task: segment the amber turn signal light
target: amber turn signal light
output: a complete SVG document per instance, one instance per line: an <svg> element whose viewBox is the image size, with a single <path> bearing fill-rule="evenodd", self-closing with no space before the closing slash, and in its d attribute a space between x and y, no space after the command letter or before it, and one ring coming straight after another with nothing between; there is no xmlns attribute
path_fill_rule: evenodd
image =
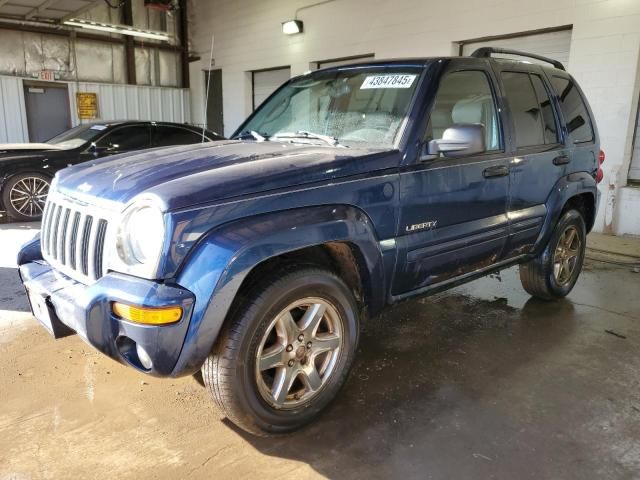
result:
<svg viewBox="0 0 640 480"><path fill-rule="evenodd" d="M164 307L157 308L134 306L116 302L112 302L112 311L119 318L136 323L151 325L165 325L178 322L182 316L182 308L178 306Z"/></svg>

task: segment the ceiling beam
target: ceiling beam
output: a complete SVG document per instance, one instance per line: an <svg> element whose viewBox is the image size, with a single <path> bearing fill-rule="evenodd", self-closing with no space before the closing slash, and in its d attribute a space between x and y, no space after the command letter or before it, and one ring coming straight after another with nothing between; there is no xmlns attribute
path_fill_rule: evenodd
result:
<svg viewBox="0 0 640 480"><path fill-rule="evenodd" d="M49 34L69 37L71 33L75 31L78 39L90 40L113 44L123 45L124 41L123 36L113 37L108 35L94 34L86 32L81 29L70 28L65 26L55 25L31 21L29 26L21 23L25 20L9 19L4 19L0 17L0 29L15 30L43 34ZM141 41L134 39L134 45L139 48L154 49L158 49L162 51L169 51L175 53L179 52L180 47L166 44L167 43L152 43Z"/></svg>
<svg viewBox="0 0 640 480"><path fill-rule="evenodd" d="M62 24L66 20L73 19L71 18L76 18L80 15L86 12L103 3L103 0L95 0L89 2L83 7L64 16L60 21Z"/></svg>
<svg viewBox="0 0 640 480"><path fill-rule="evenodd" d="M36 16L41 14L54 4L58 2L60 0L45 0L42 4L37 7L36 7L31 10L25 15L25 19L29 20Z"/></svg>

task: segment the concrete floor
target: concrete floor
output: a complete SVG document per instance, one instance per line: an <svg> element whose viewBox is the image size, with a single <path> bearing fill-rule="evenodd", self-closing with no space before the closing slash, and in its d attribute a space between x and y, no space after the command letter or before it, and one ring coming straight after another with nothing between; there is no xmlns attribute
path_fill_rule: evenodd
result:
<svg viewBox="0 0 640 480"><path fill-rule="evenodd" d="M400 303L365 325L354 371L334 405L314 424L297 434L273 439L252 438L218 418L206 391L192 378L163 380L145 377L96 353L76 336L54 341L31 317L11 261L16 238L33 235L32 227L0 226L0 479L47 478L298 478L370 479L375 478L465 479L470 478L525 479L627 479L640 478L640 275L629 267L589 261L574 291L564 302L544 303L529 298L521 289L515 268L439 295Z"/></svg>

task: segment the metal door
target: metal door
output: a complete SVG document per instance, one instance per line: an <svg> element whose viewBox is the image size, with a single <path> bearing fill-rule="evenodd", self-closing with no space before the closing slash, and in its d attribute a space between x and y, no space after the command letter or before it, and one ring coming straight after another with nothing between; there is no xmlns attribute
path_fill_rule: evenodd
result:
<svg viewBox="0 0 640 480"><path fill-rule="evenodd" d="M223 113L222 90L222 73L220 69L204 72L205 78L205 86L208 86L207 99L206 124L207 128L221 135L224 135Z"/></svg>
<svg viewBox="0 0 640 480"><path fill-rule="evenodd" d="M41 83L25 83L24 90L29 139L32 142L43 142L71 128L71 117L67 86L65 85Z"/></svg>

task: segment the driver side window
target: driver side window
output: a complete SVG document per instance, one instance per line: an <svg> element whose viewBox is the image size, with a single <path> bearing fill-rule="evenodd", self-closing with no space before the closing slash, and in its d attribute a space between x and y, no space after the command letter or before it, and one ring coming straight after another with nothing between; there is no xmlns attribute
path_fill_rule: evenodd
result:
<svg viewBox="0 0 640 480"><path fill-rule="evenodd" d="M150 127L143 125L137 125L135 126L121 127L108 134L97 142L97 146L106 148L121 152L146 148L150 148Z"/></svg>
<svg viewBox="0 0 640 480"><path fill-rule="evenodd" d="M436 95L425 135L425 142L442 138L444 131L455 124L483 124L485 131L485 142L487 151L500 150L501 146L498 122L494 99L487 75L483 72L478 70L470 70L468 71L459 71L445 74L442 78Z"/></svg>

